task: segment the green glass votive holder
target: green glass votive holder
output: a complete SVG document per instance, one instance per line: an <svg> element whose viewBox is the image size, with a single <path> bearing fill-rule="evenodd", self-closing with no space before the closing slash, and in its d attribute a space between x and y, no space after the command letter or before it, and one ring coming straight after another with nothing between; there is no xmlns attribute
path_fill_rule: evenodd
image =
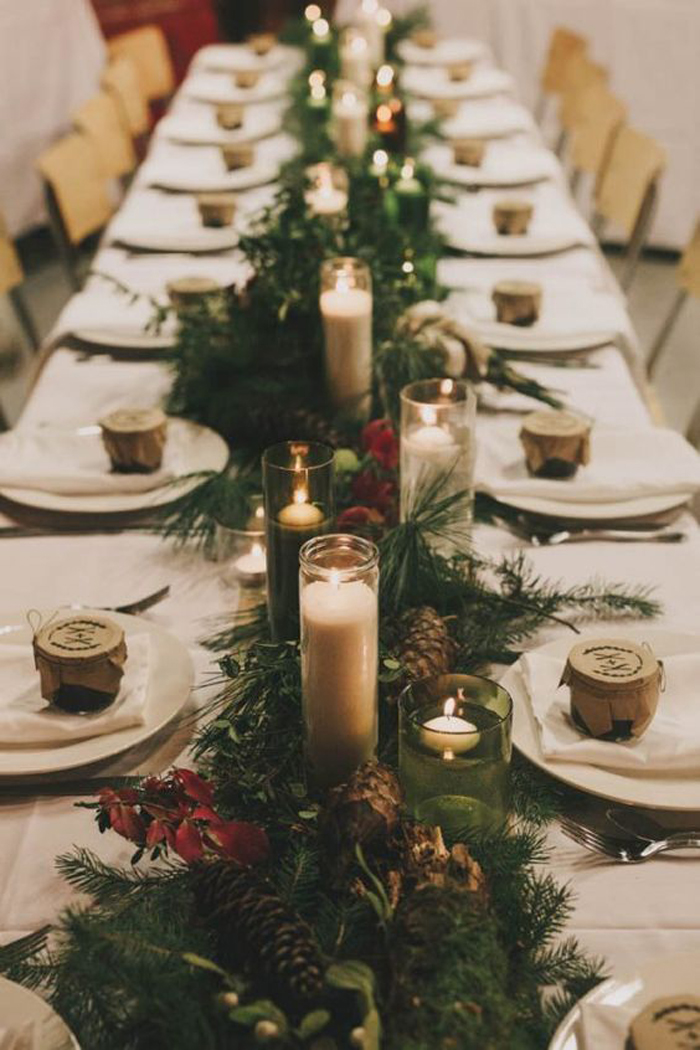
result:
<svg viewBox="0 0 700 1050"><path fill-rule="evenodd" d="M304 543L331 530L334 520L334 450L318 442L288 441L267 448L262 457L267 561L267 605L273 641L296 640L299 636L299 552Z"/></svg>
<svg viewBox="0 0 700 1050"><path fill-rule="evenodd" d="M399 700L399 774L409 810L420 821L441 827L446 834L454 836L466 829L493 830L505 825L510 805L510 770L513 701L505 689L491 680L477 676L453 674L421 680L406 687Z"/></svg>

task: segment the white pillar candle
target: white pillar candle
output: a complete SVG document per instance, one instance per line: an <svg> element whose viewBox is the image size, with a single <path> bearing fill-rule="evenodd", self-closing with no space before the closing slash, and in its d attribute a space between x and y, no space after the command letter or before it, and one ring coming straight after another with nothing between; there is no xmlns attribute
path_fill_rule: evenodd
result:
<svg viewBox="0 0 700 1050"><path fill-rule="evenodd" d="M346 32L340 48L341 75L344 79L353 83L364 90L368 87L372 78L372 71L370 50L367 38L362 34L351 29Z"/></svg>
<svg viewBox="0 0 700 1050"><path fill-rule="evenodd" d="M385 53L385 34L391 22L391 15L389 11L379 5L378 0L362 0L357 20L358 27L368 42L371 66L376 69L384 61Z"/></svg>
<svg viewBox="0 0 700 1050"><path fill-rule="evenodd" d="M430 719L423 724L420 732L421 742L428 748L441 754L446 758L453 758L455 754L460 754L472 749L479 743L480 735L475 724L459 716L455 715L456 703L453 698L449 698L444 705L443 714Z"/></svg>
<svg viewBox="0 0 700 1050"><path fill-rule="evenodd" d="M357 417L365 417L369 410L372 373L372 293L364 289L349 286L347 279L340 276L335 287L321 292L320 307L324 327L326 380L330 399L335 408L350 408Z"/></svg>
<svg viewBox="0 0 700 1050"><path fill-rule="evenodd" d="M378 619L377 595L367 583L359 580L343 582L339 573L331 573L331 580L315 580L301 588L302 680L307 756L315 777L321 785L343 782L360 764L374 756L377 738Z"/></svg>
<svg viewBox="0 0 700 1050"><path fill-rule="evenodd" d="M338 152L342 156L362 156L366 147L368 136L368 106L366 100L353 91L345 91L334 100L332 110L334 136Z"/></svg>

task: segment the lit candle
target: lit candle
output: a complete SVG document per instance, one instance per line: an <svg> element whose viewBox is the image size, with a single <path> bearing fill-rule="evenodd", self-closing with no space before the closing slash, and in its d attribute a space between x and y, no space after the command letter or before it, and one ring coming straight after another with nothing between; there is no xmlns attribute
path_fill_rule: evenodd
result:
<svg viewBox="0 0 700 1050"><path fill-rule="evenodd" d="M369 45L365 36L351 28L346 31L343 37L340 49L341 77L365 90L369 86L372 77Z"/></svg>
<svg viewBox="0 0 700 1050"><path fill-rule="evenodd" d="M330 165L323 163L318 165L315 171L315 186L305 193L305 201L310 211L314 214L328 218L332 218L345 212L348 201L348 193L334 185L332 171Z"/></svg>
<svg viewBox="0 0 700 1050"><path fill-rule="evenodd" d="M323 519L323 514L319 508L308 502L308 493L304 487L299 487L294 494L294 502L283 508L278 515L278 519L281 524L297 528L305 528L320 523Z"/></svg>
<svg viewBox="0 0 700 1050"><path fill-rule="evenodd" d="M407 159L401 170L401 176L394 186L397 202L397 216L400 224L417 232L422 232L427 228L429 213L429 201L428 196L423 185L415 175L415 168L412 160Z"/></svg>
<svg viewBox="0 0 700 1050"><path fill-rule="evenodd" d="M314 780L320 785L329 786L342 782L360 765L374 756L377 739L378 619L376 547L355 537L331 536L307 545L301 554L301 590L300 594L302 695L306 737L306 754ZM372 551L363 564L360 559L348 569L347 556L338 558L339 569L333 568L333 549L341 546L352 558L353 546L360 544ZM307 552L315 547L324 551L324 568L315 573L313 563L308 565Z"/></svg>
<svg viewBox="0 0 700 1050"><path fill-rule="evenodd" d="M266 575L266 557L262 544L254 542L249 552L240 556L234 561L233 568L238 580L243 586L256 587L264 585Z"/></svg>
<svg viewBox="0 0 700 1050"><path fill-rule="evenodd" d="M327 63L330 51L331 39L330 26L328 22L325 18L318 18L312 24L312 52L314 64L324 67Z"/></svg>
<svg viewBox="0 0 700 1050"><path fill-rule="evenodd" d="M324 120L328 110L328 101L326 85L326 74L321 70L313 70L309 76L308 80L310 92L307 101L307 105L309 108L319 120Z"/></svg>
<svg viewBox="0 0 700 1050"><path fill-rule="evenodd" d="M342 80L335 86L338 90L333 102L332 112L334 135L338 153L342 156L360 156L364 153L368 136L368 108L367 101L354 86Z"/></svg>
<svg viewBox="0 0 700 1050"><path fill-rule="evenodd" d="M362 0L357 21L359 29L368 41L371 65L376 68L384 61L385 49L385 36L392 20L390 12L386 9L379 6L378 0Z"/></svg>
<svg viewBox="0 0 700 1050"><path fill-rule="evenodd" d="M448 760L473 748L479 743L480 735L475 724L455 714L457 703L454 698L448 698L444 703L443 714L427 720L423 725L420 732L421 742L427 747L442 754L444 758Z"/></svg>
<svg viewBox="0 0 700 1050"><path fill-rule="evenodd" d="M320 308L324 328L326 381L330 400L335 408L349 411L357 418L367 418L370 409L372 370L372 317L373 303L369 271L357 259L328 260L322 269L322 290L320 298Z"/></svg>
<svg viewBox="0 0 700 1050"><path fill-rule="evenodd" d="M407 125L405 107L399 98L394 97L380 102L375 111L373 122L374 129L380 138L385 149L391 152L402 152L405 146Z"/></svg>
<svg viewBox="0 0 700 1050"><path fill-rule="evenodd" d="M312 24L322 17L322 9L316 4L310 4L306 6L304 14L307 21Z"/></svg>
<svg viewBox="0 0 700 1050"><path fill-rule="evenodd" d="M385 64L378 69L375 80L375 86L378 94L385 96L390 96L393 92L395 76L395 71L391 65Z"/></svg>

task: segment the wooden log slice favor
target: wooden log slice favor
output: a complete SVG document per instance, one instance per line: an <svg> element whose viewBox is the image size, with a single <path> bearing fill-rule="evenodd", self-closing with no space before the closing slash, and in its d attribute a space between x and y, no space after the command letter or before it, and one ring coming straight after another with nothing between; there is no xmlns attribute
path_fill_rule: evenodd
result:
<svg viewBox="0 0 700 1050"><path fill-rule="evenodd" d="M233 221L237 203L235 195L231 193L202 193L197 195L197 202L201 220L204 226L211 227L222 227L230 225Z"/></svg>
<svg viewBox="0 0 700 1050"><path fill-rule="evenodd" d="M496 308L497 320L501 323L511 324L525 327L533 324L538 320L541 307L542 293L541 286L534 282L513 280L499 282L493 287L492 298Z"/></svg>
<svg viewBox="0 0 700 1050"><path fill-rule="evenodd" d="M533 476L557 479L568 479L574 476L579 466L590 462L590 440L591 424L582 417L564 410L544 410L531 413L524 419L520 432L520 439L524 449L528 470Z"/></svg>
<svg viewBox="0 0 700 1050"><path fill-rule="evenodd" d="M535 209L530 201L514 199L505 199L494 203L492 215L495 228L500 235L526 235Z"/></svg>
<svg viewBox="0 0 700 1050"><path fill-rule="evenodd" d="M41 695L56 706L70 713L87 713L104 709L116 699L124 671L127 649L123 628L106 617L82 614L77 614L56 623L49 623L38 631L33 640L35 665L40 675Z"/></svg>
<svg viewBox="0 0 700 1050"><path fill-rule="evenodd" d="M122 409L111 413L100 421L103 443L112 463L113 470L124 473L149 473L158 469L161 465L167 433L167 418L164 412L157 407L147 409Z"/></svg>

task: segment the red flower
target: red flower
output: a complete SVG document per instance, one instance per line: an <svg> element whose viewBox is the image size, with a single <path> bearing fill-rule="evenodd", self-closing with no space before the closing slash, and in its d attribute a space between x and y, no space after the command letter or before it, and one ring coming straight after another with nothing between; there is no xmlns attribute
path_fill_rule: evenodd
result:
<svg viewBox="0 0 700 1050"><path fill-rule="evenodd" d="M140 845L145 841L146 825L142 818L132 806L120 804L116 804L109 807L109 814L110 824L113 830L126 839Z"/></svg>
<svg viewBox="0 0 700 1050"><path fill-rule="evenodd" d="M184 768L179 768L174 771L173 778L177 786L181 788L186 796L207 806L211 806L213 802L213 790L210 784L203 778L194 772Z"/></svg>
<svg viewBox="0 0 700 1050"><path fill-rule="evenodd" d="M195 824L188 821L183 821L177 829L175 833L174 847L176 851L188 864L198 860L202 857L204 849L201 832Z"/></svg>
<svg viewBox="0 0 700 1050"><path fill-rule="evenodd" d="M361 505L376 509L383 513L389 510L393 505L395 493L395 483L391 480L383 480L378 478L370 472L366 472L355 477L351 484L351 490L353 495Z"/></svg>
<svg viewBox="0 0 700 1050"><path fill-rule="evenodd" d="M337 519L337 525L348 527L370 524L383 524L384 518L382 514L374 508L363 506L354 506L343 510Z"/></svg>
<svg viewBox="0 0 700 1050"><path fill-rule="evenodd" d="M252 866L268 859L270 848L268 837L264 830L250 823L244 822L230 821L210 824L206 830L205 836L217 853L230 858L244 866Z"/></svg>
<svg viewBox="0 0 700 1050"><path fill-rule="evenodd" d="M363 446L384 469L395 470L398 465L399 454L398 445L391 422L387 419L372 420L362 431Z"/></svg>

